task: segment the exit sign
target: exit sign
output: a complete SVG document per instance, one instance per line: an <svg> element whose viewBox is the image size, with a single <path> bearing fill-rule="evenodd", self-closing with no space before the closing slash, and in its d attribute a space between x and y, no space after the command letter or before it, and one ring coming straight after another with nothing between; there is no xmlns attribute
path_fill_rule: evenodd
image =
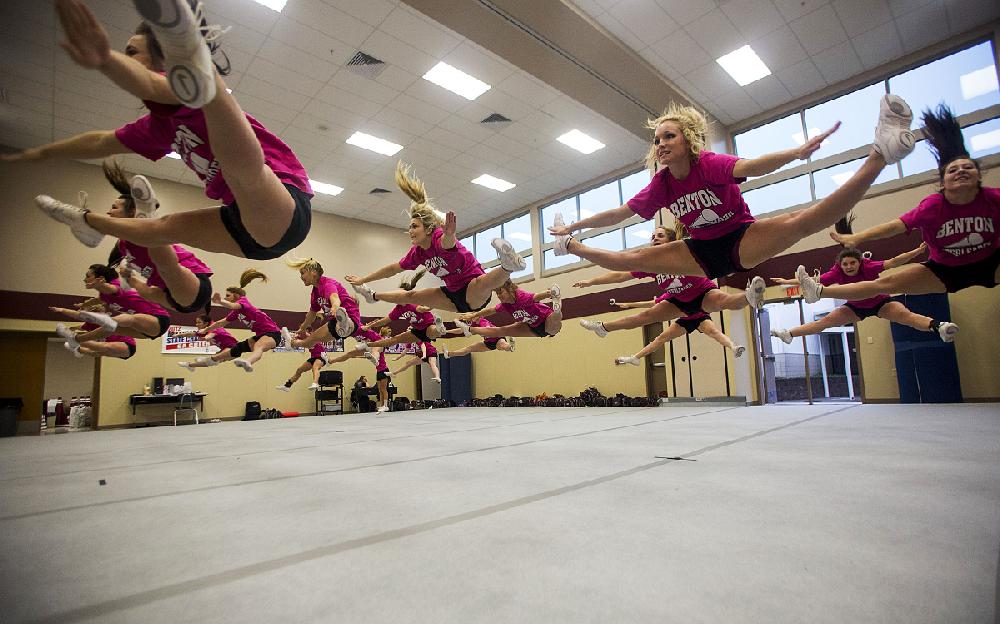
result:
<svg viewBox="0 0 1000 624"><path fill-rule="evenodd" d="M787 297L794 297L801 296L801 287L797 285L790 285L784 287L785 291Z"/></svg>

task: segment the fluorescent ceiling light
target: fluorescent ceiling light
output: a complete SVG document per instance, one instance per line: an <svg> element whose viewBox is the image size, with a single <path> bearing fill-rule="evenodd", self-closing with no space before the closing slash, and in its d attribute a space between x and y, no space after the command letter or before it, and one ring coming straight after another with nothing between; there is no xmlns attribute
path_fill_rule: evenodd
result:
<svg viewBox="0 0 1000 624"><path fill-rule="evenodd" d="M558 141L584 154L590 154L605 147L605 144L576 129L574 129L557 138Z"/></svg>
<svg viewBox="0 0 1000 624"><path fill-rule="evenodd" d="M335 196L340 194L344 189L343 188L332 184L321 182L311 179L308 180L314 192Z"/></svg>
<svg viewBox="0 0 1000 624"><path fill-rule="evenodd" d="M744 86L771 74L770 70L748 44L716 60L736 81L740 86Z"/></svg>
<svg viewBox="0 0 1000 624"><path fill-rule="evenodd" d="M181 156L176 152L171 152L166 155L166 157L173 159L181 159Z"/></svg>
<svg viewBox="0 0 1000 624"><path fill-rule="evenodd" d="M976 97L997 91L999 87L997 75L993 65L989 65L978 70L976 70L960 76L960 84L963 100L970 100Z"/></svg>
<svg viewBox="0 0 1000 624"><path fill-rule="evenodd" d="M388 156L392 156L401 150L403 146L360 132L356 132L346 140L346 143L353 145Z"/></svg>
<svg viewBox="0 0 1000 624"><path fill-rule="evenodd" d="M423 78L469 100L474 100L491 88L491 86L462 71L444 62L440 62L426 73Z"/></svg>
<svg viewBox="0 0 1000 624"><path fill-rule="evenodd" d="M471 180L471 182L500 192L504 192L515 187L516 185L502 179L487 174L483 174L475 179Z"/></svg>
<svg viewBox="0 0 1000 624"><path fill-rule="evenodd" d="M281 12L285 5L288 0L253 0L257 3L273 10L277 12Z"/></svg>
<svg viewBox="0 0 1000 624"><path fill-rule="evenodd" d="M791 135L796 144L801 146L806 142L806 138L802 132L798 132ZM809 128L808 133L810 137L814 137L820 134L821 131L817 128Z"/></svg>
<svg viewBox="0 0 1000 624"><path fill-rule="evenodd" d="M981 152L995 147L1000 145L1000 130L995 130L971 136L970 141L973 152Z"/></svg>

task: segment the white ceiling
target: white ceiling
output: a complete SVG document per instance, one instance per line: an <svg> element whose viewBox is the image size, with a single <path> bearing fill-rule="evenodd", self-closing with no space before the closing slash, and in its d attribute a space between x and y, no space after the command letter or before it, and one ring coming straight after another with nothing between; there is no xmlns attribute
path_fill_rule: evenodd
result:
<svg viewBox="0 0 1000 624"><path fill-rule="evenodd" d="M280 14L248 0L206 0L210 21L233 27L222 40L235 72L226 79L243 107L294 148L313 178L346 188L339 197L316 196L314 209L383 224L401 225L406 202L394 186L392 175L397 157L411 162L441 209L456 211L464 230L642 159L647 146L641 139L494 54L396 0L290 0ZM737 122L987 21L1000 14L1000 3L986 0L575 0L576 5L727 125ZM0 86L7 98L0 106L0 143L21 149L89 130L115 128L144 114L140 104L97 73L77 68L57 45L60 35L51 0L0 0ZM775 74L741 89L713 60L749 42ZM494 86L472 103L419 77L441 59ZM127 0L88 0L88 4L108 30L113 45L121 49L139 18ZM192 184L200 184L181 162L167 159L154 163L130 156L125 163L137 172ZM377 155L343 142L357 129L405 146L395 158ZM582 155L554 140L575 127L608 145L592 155ZM388 64L374 81L349 72L344 66L358 49ZM517 188L502 194L469 183L484 172L517 184ZM478 122L495 112L514 121L499 132ZM375 186L395 191L389 195L368 195Z"/></svg>
<svg viewBox="0 0 1000 624"><path fill-rule="evenodd" d="M683 92L728 126L835 84L930 45L953 37L1000 16L1000 3L996 0L572 0L573 4L603 26L628 47L646 59ZM714 60L749 43L773 73L769 76L741 88Z"/></svg>
<svg viewBox="0 0 1000 624"><path fill-rule="evenodd" d="M411 162L440 208L457 211L462 230L641 159L646 145L633 135L500 58L394 0L290 0L280 14L248 0L208 0L209 20L233 27L222 41L235 71L226 79L243 108L292 146L313 178L346 188L338 197L316 195L315 209L379 223L401 225L407 204L392 178L397 157ZM141 104L98 73L77 68L56 44L61 35L51 2L3 0L0 9L0 87L6 90L8 103L0 106L0 144L24 148L90 130L115 128L142 115ZM420 78L441 59L491 84L493 88L472 103ZM114 47L123 48L138 19L132 4L122 0L88 0L87 4L107 28ZM181 162L167 159L153 163L131 156L125 161L133 171L193 184L199 183ZM344 143L357 129L405 146L395 157L386 157ZM607 147L587 157L555 141L556 137L576 127L606 143ZM344 66L358 49L389 64L375 81L349 72ZM500 193L469 183L484 172L517 184L515 189ZM499 132L478 123L495 111L515 121ZM368 195L374 186L393 190L392 195Z"/></svg>

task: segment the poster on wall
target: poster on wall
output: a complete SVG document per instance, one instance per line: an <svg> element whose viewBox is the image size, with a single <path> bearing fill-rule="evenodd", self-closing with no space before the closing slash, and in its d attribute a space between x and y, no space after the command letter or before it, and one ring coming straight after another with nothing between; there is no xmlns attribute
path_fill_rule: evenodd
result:
<svg viewBox="0 0 1000 624"><path fill-rule="evenodd" d="M416 343L396 343L398 344L389 345L384 348L385 353L392 354L415 353L419 352L419 345Z"/></svg>
<svg viewBox="0 0 1000 624"><path fill-rule="evenodd" d="M324 352L343 352L345 348L344 339L339 337L324 343ZM309 349L299 347L297 348L285 347L280 345L272 350L275 352L305 352Z"/></svg>
<svg viewBox="0 0 1000 624"><path fill-rule="evenodd" d="M162 337L162 354L188 354L211 355L220 351L217 347L195 334L197 328L192 326L171 325Z"/></svg>

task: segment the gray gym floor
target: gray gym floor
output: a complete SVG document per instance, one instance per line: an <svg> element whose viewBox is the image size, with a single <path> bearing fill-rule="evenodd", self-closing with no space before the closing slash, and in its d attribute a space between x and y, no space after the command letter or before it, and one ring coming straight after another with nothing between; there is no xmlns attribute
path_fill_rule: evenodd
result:
<svg viewBox="0 0 1000 624"><path fill-rule="evenodd" d="M458 409L207 424L0 440L0 619L4 622L601 622L887 622L984 623L996 619L1000 541L1000 410L996 404L955 406L842 405L735 408Z"/></svg>

